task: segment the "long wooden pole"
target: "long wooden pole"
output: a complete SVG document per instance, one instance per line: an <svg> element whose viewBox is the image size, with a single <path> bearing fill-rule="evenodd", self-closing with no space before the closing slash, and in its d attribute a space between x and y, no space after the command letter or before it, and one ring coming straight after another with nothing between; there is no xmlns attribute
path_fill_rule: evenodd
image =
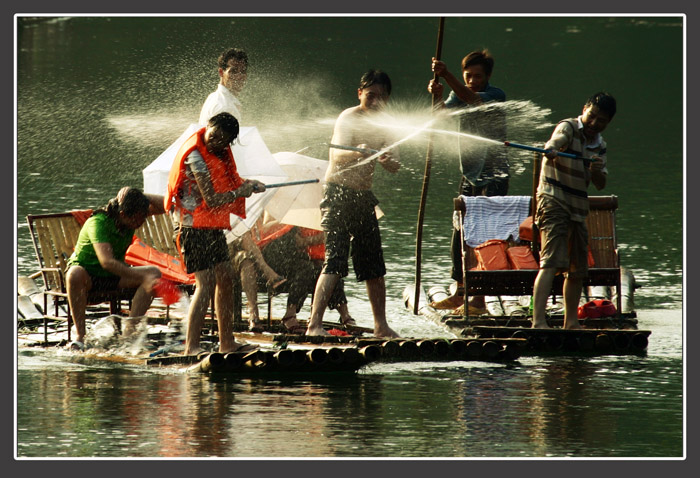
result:
<svg viewBox="0 0 700 478"><path fill-rule="evenodd" d="M415 284L414 307L413 313L417 315L420 295L421 265L423 223L432 161L432 135L429 131L424 175L419 208L417 228L416 247L416 261ZM440 17L439 21L436 52L434 57L439 60L441 55L445 17ZM433 114L439 100L433 93L432 103ZM439 76L435 73L432 80L437 80Z"/></svg>

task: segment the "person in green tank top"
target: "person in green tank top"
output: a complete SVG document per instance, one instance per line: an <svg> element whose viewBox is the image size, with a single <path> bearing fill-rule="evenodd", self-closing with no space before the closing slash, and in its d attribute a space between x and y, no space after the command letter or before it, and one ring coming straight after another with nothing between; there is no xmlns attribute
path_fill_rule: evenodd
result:
<svg viewBox="0 0 700 478"><path fill-rule="evenodd" d="M87 292L97 290L109 290L119 288L136 288L129 316L133 318L142 317L146 312L153 298L153 288L162 273L156 266L129 266L124 261L127 249L133 240L134 231L142 225L149 214L160 214L164 213L162 196L145 194L136 188L124 187L118 193L105 207L95 210L82 227L73 253L67 261L66 284L69 303L77 333L71 348L82 350L85 333L85 315L87 303ZM127 336L135 330L138 320L126 320L123 331Z"/></svg>

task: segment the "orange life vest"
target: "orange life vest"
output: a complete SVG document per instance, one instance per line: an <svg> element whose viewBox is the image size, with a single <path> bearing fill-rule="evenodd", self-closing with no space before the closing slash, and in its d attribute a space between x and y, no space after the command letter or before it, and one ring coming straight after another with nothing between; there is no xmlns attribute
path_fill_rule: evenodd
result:
<svg viewBox="0 0 700 478"><path fill-rule="evenodd" d="M306 250L311 260L324 260L325 256L325 245L322 241L321 243L307 246ZM314 229L304 228L300 228L300 233L302 237L310 237L315 236L319 234L323 234L323 231L319 231Z"/></svg>
<svg viewBox="0 0 700 478"><path fill-rule="evenodd" d="M265 227L264 233L261 233L261 237L256 241L256 243L260 249L264 248L267 244L283 236L289 232L295 226L291 225L281 224L277 224L273 226L269 226Z"/></svg>
<svg viewBox="0 0 700 478"><path fill-rule="evenodd" d="M278 224L273 226L266 226L264 234L255 242L261 250L263 248L269 243L285 235L295 227L291 225L282 224ZM311 260L324 259L325 255L325 246L323 242L321 243L308 246L305 249ZM309 237L324 233L317 230L302 227L298 227L299 232L302 237Z"/></svg>
<svg viewBox="0 0 700 478"><path fill-rule="evenodd" d="M235 190L244 183L238 173L230 147L225 148L228 160L224 161L214 154L208 151L204 142L204 133L207 128L202 128L185 141L177 153L169 175L167 193L164 198L164 205L166 212L174 207L183 210L179 197L179 191L182 186L186 173L185 161L189 154L196 149L202 156L208 168L215 193L220 193ZM209 207L204 200L191 214L193 218L193 227L203 229L230 229L230 214L234 214L242 218L246 218L245 209L245 198L241 197L232 202L218 207Z"/></svg>
<svg viewBox="0 0 700 478"><path fill-rule="evenodd" d="M125 262L130 265L135 266L157 266L160 270L163 278L179 283L186 284L195 284L195 278L194 273L187 273L184 265L182 261L165 253L159 251L149 246L135 236L134 240L127 250L125 256Z"/></svg>

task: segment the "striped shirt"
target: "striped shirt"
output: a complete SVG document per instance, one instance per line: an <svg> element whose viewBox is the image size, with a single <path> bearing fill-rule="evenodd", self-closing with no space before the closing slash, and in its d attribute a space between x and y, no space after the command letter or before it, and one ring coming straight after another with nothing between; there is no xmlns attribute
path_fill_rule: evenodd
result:
<svg viewBox="0 0 700 478"><path fill-rule="evenodd" d="M555 161L543 156L539 185L537 191L539 195L548 195L560 203L569 213L571 220L581 222L585 221L589 207L587 189L591 179L591 173L589 167L590 162L586 160L557 156ZM545 145L545 149L552 149L578 155L587 158L598 156L606 163L606 143L600 135L591 141L586 139L583 133L583 125L580 117L561 121L555 129L550 139ZM602 172L607 175L607 168L603 168Z"/></svg>

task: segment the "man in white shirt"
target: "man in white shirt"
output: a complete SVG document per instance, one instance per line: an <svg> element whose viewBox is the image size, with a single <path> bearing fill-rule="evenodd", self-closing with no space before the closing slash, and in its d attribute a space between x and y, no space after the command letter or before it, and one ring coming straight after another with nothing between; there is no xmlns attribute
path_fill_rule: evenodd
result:
<svg viewBox="0 0 700 478"><path fill-rule="evenodd" d="M233 115L241 125L241 104L237 97L240 93L245 85L247 78L248 58L246 52L240 49L232 48L222 53L218 59L218 74L220 78L220 82L216 90L209 95L202 107L199 119L199 125L206 125L210 118L221 112L227 112Z"/></svg>
<svg viewBox="0 0 700 478"><path fill-rule="evenodd" d="M199 120L200 125L206 125L212 117L223 112L231 114L241 123L241 103L237 97L245 86L247 78L248 57L245 51L237 48L230 48L222 53L218 59L218 73L220 80L216 90L208 96L201 110ZM229 243L229 253L233 261L235 270L240 271L242 288L247 298L249 317L249 330L254 331L262 331L257 302L257 281L258 271L264 276L268 286L274 290L287 280L275 272L265 261L249 230L240 238ZM300 326L295 318L284 322L285 327L289 330L295 331Z"/></svg>

